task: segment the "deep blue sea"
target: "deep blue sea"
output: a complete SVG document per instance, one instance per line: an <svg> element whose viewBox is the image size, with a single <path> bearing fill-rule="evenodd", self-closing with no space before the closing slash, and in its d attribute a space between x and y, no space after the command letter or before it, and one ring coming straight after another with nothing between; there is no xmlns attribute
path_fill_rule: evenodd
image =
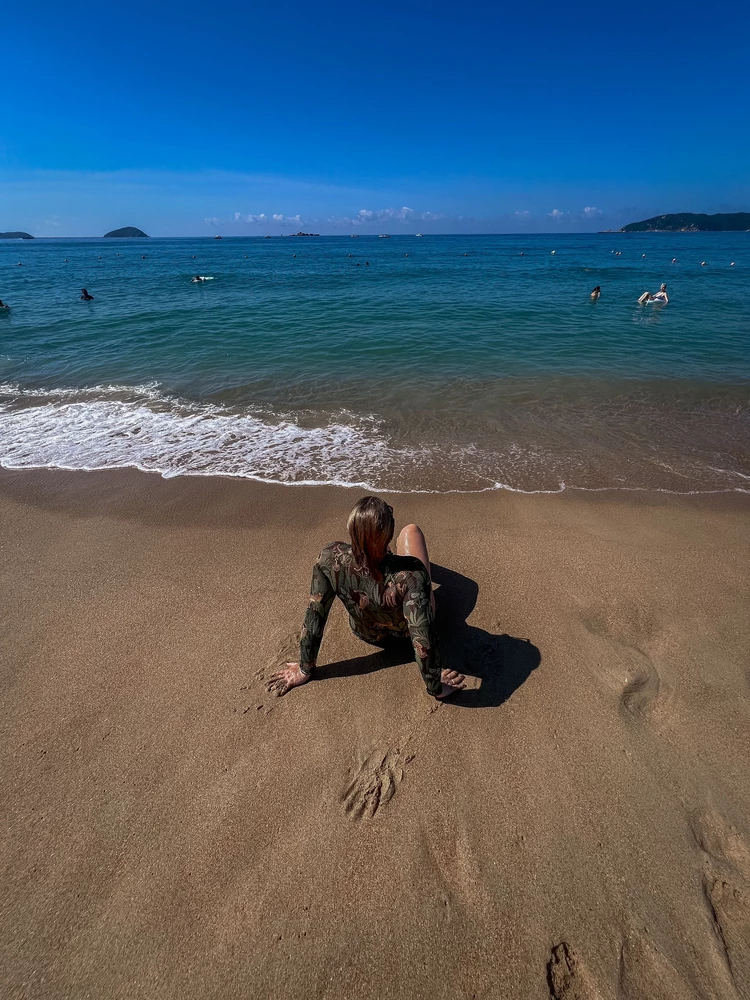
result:
<svg viewBox="0 0 750 1000"><path fill-rule="evenodd" d="M163 474L230 475L286 483L342 483L378 490L541 490L626 488L683 492L750 489L750 233L715 234L327 237L0 241L0 296L12 309L0 315L0 464L9 468L51 467L85 469L132 467ZM669 304L638 306L638 296L667 282ZM79 300L83 286L95 297L90 303ZM595 303L588 296L595 284L603 291ZM195 274L212 279L192 284Z"/></svg>

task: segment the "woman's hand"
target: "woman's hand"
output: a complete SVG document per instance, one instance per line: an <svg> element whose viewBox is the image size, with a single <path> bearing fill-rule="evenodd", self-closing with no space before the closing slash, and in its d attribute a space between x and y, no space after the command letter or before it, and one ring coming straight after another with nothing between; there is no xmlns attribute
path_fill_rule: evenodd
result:
<svg viewBox="0 0 750 1000"><path fill-rule="evenodd" d="M276 692L277 696L282 696L293 688L301 685L310 680L311 674L302 672L299 663L288 662L285 669L279 671L272 675L267 683L267 690Z"/></svg>
<svg viewBox="0 0 750 1000"><path fill-rule="evenodd" d="M445 669L441 673L442 689L441 693L435 696L437 699L442 700L449 697L456 692L465 688L465 676L453 670Z"/></svg>

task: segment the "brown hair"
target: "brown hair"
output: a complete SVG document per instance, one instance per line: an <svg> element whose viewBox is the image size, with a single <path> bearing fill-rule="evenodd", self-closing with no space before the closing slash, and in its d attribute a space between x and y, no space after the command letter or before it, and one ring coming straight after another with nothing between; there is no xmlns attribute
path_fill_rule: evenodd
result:
<svg viewBox="0 0 750 1000"><path fill-rule="evenodd" d="M347 526L351 541L355 565L359 569L367 572L378 582L383 579L381 566L395 529L395 523L391 506L376 496L366 496L358 501L350 514Z"/></svg>

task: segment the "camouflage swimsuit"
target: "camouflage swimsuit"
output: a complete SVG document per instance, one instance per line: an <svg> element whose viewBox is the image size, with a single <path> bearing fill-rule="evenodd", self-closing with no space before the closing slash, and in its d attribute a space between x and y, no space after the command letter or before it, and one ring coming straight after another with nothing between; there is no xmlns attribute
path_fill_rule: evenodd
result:
<svg viewBox="0 0 750 1000"><path fill-rule="evenodd" d="M313 568L310 602L305 617L301 637L300 668L308 674L316 663L325 625L334 598L338 595L348 611L352 630L359 638L373 645L387 645L396 640L411 640L415 657L429 693L435 695L442 693L441 676L435 641L430 579L423 563L416 557L387 554L382 567L383 580L378 582L367 572L355 567L351 546L342 542L334 542L323 549Z"/></svg>

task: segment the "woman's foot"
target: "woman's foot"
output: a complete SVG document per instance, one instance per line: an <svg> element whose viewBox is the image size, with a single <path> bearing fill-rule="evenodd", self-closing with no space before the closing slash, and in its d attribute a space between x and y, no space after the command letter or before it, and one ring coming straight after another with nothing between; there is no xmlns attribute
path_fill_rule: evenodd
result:
<svg viewBox="0 0 750 1000"><path fill-rule="evenodd" d="M465 676L453 670L444 669L441 674L442 688L442 692L434 697L440 700L444 700L465 687Z"/></svg>

